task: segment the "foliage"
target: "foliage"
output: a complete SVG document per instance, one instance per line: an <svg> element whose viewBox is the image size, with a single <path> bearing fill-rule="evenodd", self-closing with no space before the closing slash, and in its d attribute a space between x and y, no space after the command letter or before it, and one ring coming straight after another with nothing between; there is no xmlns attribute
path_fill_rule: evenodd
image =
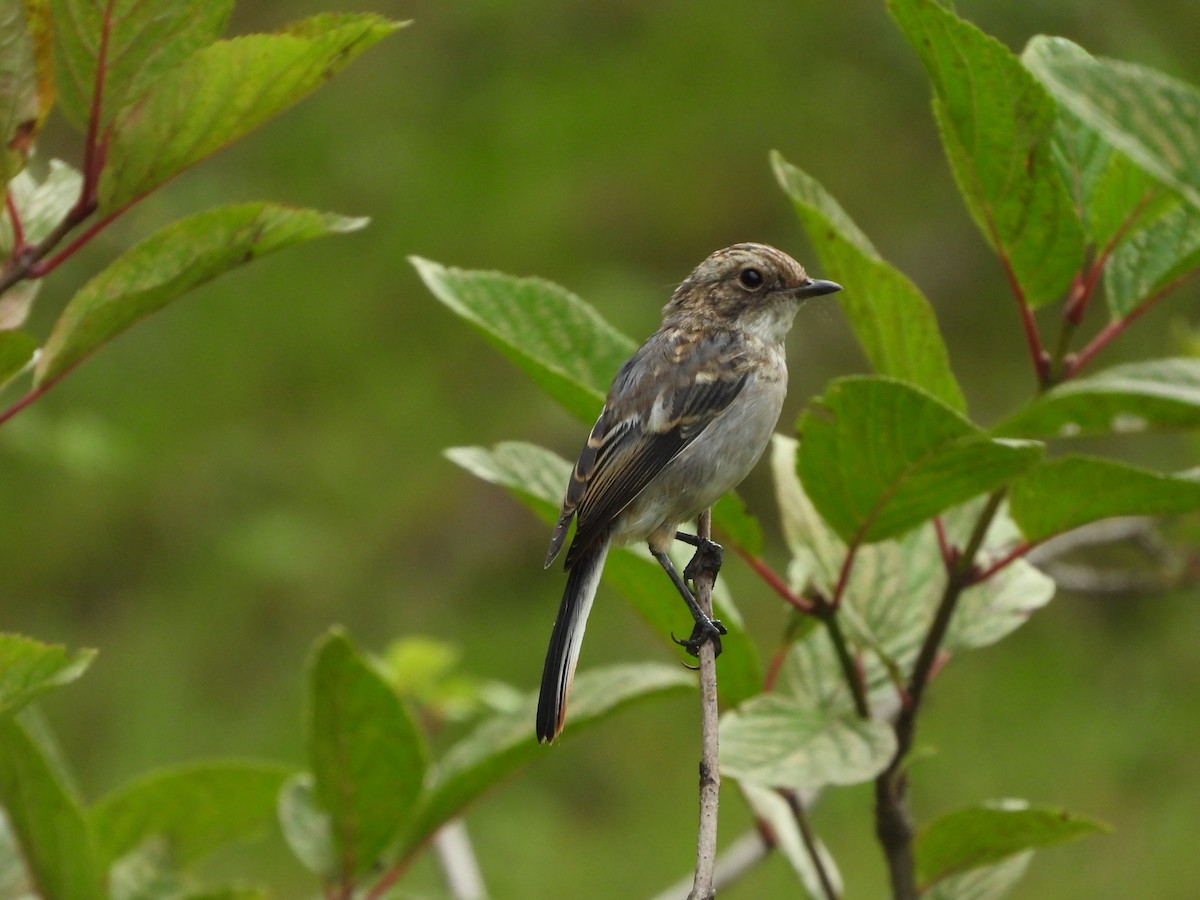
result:
<svg viewBox="0 0 1200 900"><path fill-rule="evenodd" d="M907 769L925 687L948 655L1003 638L1053 595L1053 584L1021 559L1037 544L1113 516L1176 514L1200 509L1200 484L1191 473L1154 472L1105 458L1047 454L1047 442L1077 436L1194 427L1200 412L1192 359L1145 360L1085 376L1083 369L1136 319L1200 266L1196 233L1200 179L1185 149L1197 141L1200 92L1141 67L1095 59L1063 39L1036 38L1020 57L935 0L890 0L888 9L927 70L942 144L967 208L995 255L1016 303L1040 393L991 431L971 421L931 308L913 281L885 261L836 200L811 176L773 153L774 171L807 230L823 272L845 284L839 303L876 374L835 380L798 422L799 444L778 439L773 457L780 513L793 557L788 578L778 575L730 528L722 539L749 560L771 589L824 628L795 628L753 695L724 699L722 771L743 786L765 829L778 829L780 811L753 791L811 791L874 780L879 830L896 897L1001 896L1019 879L1031 852L1093 832L1099 824L1069 814L1010 803L961 809L914 833L907 810ZM413 261L433 293L523 367L549 394L585 420L595 415L608 375L630 345L576 298L545 282L453 269L417 258ZM450 459L551 516L568 467L566 462L531 444L449 450ZM807 865L796 870L811 892L841 882L831 858L808 845ZM623 566L605 574L665 638L669 632ZM1102 292L1110 319L1089 341L1075 348L1077 330ZM1033 310L1059 305L1059 335L1045 342ZM733 668L730 651L721 660L723 678Z"/></svg>
<svg viewBox="0 0 1200 900"><path fill-rule="evenodd" d="M1053 597L1053 583L1023 559L1039 543L1110 516L1175 514L1200 509L1200 485L1191 473L1157 472L1106 459L1045 451L1074 436L1194 428L1200 416L1194 359L1140 360L1088 375L1083 370L1136 320L1200 266L1200 174L1196 169L1200 92L1143 67L1094 58L1064 39L1036 38L1019 57L935 0L890 0L888 8L930 77L934 115L956 183L1013 294L1040 392L991 430L973 422L930 304L912 279L887 262L821 183L776 153L770 161L826 272L848 288L838 300L874 374L834 380L800 419L797 440L778 435L770 457L789 567L780 575L763 558L762 528L735 498L724 498L713 515L720 536L796 613L765 668L724 581L715 599L728 630L721 665L723 768L809 893L841 892L843 879L830 851L810 833L804 810L824 790L873 781L895 896L997 897L1011 890L1035 852L1104 828L1090 818L1013 801L967 806L915 830L904 825L914 737L926 687L950 656L1000 640ZM495 685L464 684L442 654L417 647L375 660L335 627L316 643L307 672L306 760L302 768L261 760L209 760L150 772L90 804L77 790L33 701L80 678L95 654L0 634L0 896L179 898L263 896L259 888L207 885L202 864L229 845L276 830L329 896L384 898L436 833L517 769L545 756L532 738L533 699ZM127 250L71 297L44 341L22 330L43 279L153 190L296 102L397 26L370 15L320 15L272 34L220 39L233 3L177 0L154 4L52 0L4 4L0 68L15 75L0 91L0 176L8 187L0 293L0 390L31 377L29 389L0 413L1 424L35 401L105 342L196 286L269 251L363 226L363 220L260 202L223 206L176 221ZM428 288L577 419L591 420L610 376L634 343L571 292L544 281L412 260ZM450 449L454 463L513 494L543 517L553 516L569 464L532 443ZM608 720L632 702L691 686L678 667L628 662L579 673L566 737ZM664 640L677 622L676 604L644 551L614 552L605 575ZM52 160L39 181L27 167L39 129L55 105L83 136L82 169ZM1076 333L1102 294L1109 320L1081 346ZM456 717L478 718L439 750L431 734ZM1058 336L1044 342L1034 309L1058 312Z"/></svg>

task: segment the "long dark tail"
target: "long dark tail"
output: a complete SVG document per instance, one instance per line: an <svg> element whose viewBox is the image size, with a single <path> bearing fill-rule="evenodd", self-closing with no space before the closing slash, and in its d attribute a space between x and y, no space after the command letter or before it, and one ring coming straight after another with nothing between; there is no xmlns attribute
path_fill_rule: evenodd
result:
<svg viewBox="0 0 1200 900"><path fill-rule="evenodd" d="M588 617L600 579L609 546L607 539L573 563L553 628L544 666L537 713L537 735L540 742L549 743L560 733L564 725L567 699L572 682Z"/></svg>

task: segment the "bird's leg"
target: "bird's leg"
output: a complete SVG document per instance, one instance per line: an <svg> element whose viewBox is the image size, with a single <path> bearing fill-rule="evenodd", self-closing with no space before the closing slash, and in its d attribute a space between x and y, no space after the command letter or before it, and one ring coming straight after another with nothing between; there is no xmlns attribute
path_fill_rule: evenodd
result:
<svg viewBox="0 0 1200 900"><path fill-rule="evenodd" d="M685 532L676 531L675 538L696 548L696 552L685 568L683 577L694 585L697 575L709 575L715 585L718 574L723 564L723 546L711 540Z"/></svg>
<svg viewBox="0 0 1200 900"><path fill-rule="evenodd" d="M686 641L671 636L674 641L684 647L691 656L698 656L700 647L705 643L711 641L716 655L720 654L722 648L720 637L728 632L721 623L707 615L699 606L692 592L677 571L667 554L651 547L650 552L669 576L687 605L693 617L695 625L691 635Z"/></svg>

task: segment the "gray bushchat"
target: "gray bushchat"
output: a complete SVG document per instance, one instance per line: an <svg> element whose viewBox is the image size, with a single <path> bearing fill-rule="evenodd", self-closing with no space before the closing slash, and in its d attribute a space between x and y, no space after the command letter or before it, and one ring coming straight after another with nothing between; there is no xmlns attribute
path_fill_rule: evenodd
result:
<svg viewBox="0 0 1200 900"><path fill-rule="evenodd" d="M807 298L840 291L840 284L810 278L800 264L776 248L756 243L740 243L711 254L679 286L664 309L661 326L619 370L573 470L546 557L547 568L561 551L572 518L577 518L576 532L564 559L568 577L545 660L537 714L537 737L545 744L562 732L567 700L587 620L610 546L644 540L687 604L695 623L689 639L676 641L694 655L709 640L718 654L724 626L704 613L667 555L680 523L692 520L741 482L760 458L777 423L786 391L787 375L784 340L800 305ZM678 537L695 545L696 537L679 533Z"/></svg>

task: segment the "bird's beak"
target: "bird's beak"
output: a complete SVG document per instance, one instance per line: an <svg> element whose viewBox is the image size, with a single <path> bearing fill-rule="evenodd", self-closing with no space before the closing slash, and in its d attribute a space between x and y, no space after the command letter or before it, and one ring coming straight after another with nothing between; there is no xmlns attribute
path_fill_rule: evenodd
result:
<svg viewBox="0 0 1200 900"><path fill-rule="evenodd" d="M825 295L837 292L842 290L842 286L834 282L825 280L815 279L811 279L795 291L795 296L802 298L806 298Z"/></svg>

